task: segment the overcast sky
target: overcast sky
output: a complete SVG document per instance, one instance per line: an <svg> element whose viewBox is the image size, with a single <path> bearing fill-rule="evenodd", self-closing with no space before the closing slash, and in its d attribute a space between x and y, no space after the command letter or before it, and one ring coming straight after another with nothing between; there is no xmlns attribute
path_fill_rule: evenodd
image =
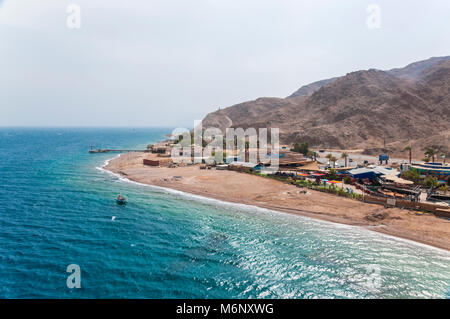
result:
<svg viewBox="0 0 450 319"><path fill-rule="evenodd" d="M434 56L450 55L450 0L413 1L315 0L134 0L121 1L100 0L0 0L0 126L193 126L193 121L216 109L263 96L286 97L304 84L357 70L370 68L389 69ZM81 29L67 28L67 5L77 3L81 9ZM369 28L367 8L373 2L381 9L381 28Z"/></svg>

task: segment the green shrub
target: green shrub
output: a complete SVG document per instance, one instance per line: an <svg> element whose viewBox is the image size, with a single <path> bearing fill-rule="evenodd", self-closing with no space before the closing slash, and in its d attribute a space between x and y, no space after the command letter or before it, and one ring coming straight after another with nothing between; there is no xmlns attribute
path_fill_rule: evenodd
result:
<svg viewBox="0 0 450 319"><path fill-rule="evenodd" d="M403 172L401 175L402 178L413 181L413 182L418 183L421 179L419 172L418 173L417 169L413 168L413 169Z"/></svg>
<svg viewBox="0 0 450 319"><path fill-rule="evenodd" d="M327 175L328 180L329 179L332 179L333 180L337 178L337 175L335 169L330 169Z"/></svg>
<svg viewBox="0 0 450 319"><path fill-rule="evenodd" d="M302 153L306 157L309 151L309 146L307 142L303 142L305 143L295 143L294 148L290 150L298 153Z"/></svg>
<svg viewBox="0 0 450 319"><path fill-rule="evenodd" d="M432 187L434 188L438 186L439 184L438 180L435 177L429 176L425 179L424 184L427 187Z"/></svg>

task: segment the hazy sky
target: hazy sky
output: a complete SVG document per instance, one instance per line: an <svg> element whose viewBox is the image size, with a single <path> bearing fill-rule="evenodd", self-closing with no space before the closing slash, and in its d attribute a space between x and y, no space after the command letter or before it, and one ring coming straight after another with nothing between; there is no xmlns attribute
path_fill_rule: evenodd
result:
<svg viewBox="0 0 450 319"><path fill-rule="evenodd" d="M413 1L315 0L131 0L124 1L97 0L0 0L0 126L28 125L37 126L192 126L194 121L217 109L262 96L285 97L303 85L321 79L342 75L355 70L372 68L389 69L434 56L450 55L450 0ZM81 9L81 29L67 28L67 5L77 3ZM370 29L367 24L367 7L374 2L381 10L381 28Z"/></svg>

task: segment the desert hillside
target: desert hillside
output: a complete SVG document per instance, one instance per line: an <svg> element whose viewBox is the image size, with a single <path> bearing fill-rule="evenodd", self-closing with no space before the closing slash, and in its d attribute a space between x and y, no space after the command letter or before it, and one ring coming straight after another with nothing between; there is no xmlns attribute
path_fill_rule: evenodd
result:
<svg viewBox="0 0 450 319"><path fill-rule="evenodd" d="M307 141L313 147L340 149L363 149L368 153L376 154L381 151L387 151L399 156L405 146L411 144L417 157L421 157L425 148L433 147L442 152L450 154L450 57L440 57L417 62L402 68L385 71L373 69L353 72L341 77L319 81L302 87L287 98L263 98L239 104L208 114L203 121L203 127L218 127L223 130L228 127L279 127L281 142L288 143Z"/></svg>

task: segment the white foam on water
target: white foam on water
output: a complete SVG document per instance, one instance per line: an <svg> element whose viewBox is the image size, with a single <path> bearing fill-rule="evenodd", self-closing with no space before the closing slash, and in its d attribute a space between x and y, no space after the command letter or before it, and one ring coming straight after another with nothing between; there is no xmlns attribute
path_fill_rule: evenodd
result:
<svg viewBox="0 0 450 319"><path fill-rule="evenodd" d="M317 223L321 223L324 225L332 225L336 228L347 229L356 229L361 231L361 233L368 233L384 238L388 238L397 242L401 242L446 254L450 257L450 252L444 249L407 239L383 233L377 232L365 227L337 223L295 214L274 210L246 204L229 202L225 201L185 192L169 188L137 182L129 179L117 173L115 173L105 168L109 163L111 161L121 156L121 153L115 157L105 161L103 166L95 168L113 176L124 182L151 188L162 192L176 195L196 201L208 204L217 204L223 207L228 207L253 213L262 213L270 215L280 215L298 218Z"/></svg>

